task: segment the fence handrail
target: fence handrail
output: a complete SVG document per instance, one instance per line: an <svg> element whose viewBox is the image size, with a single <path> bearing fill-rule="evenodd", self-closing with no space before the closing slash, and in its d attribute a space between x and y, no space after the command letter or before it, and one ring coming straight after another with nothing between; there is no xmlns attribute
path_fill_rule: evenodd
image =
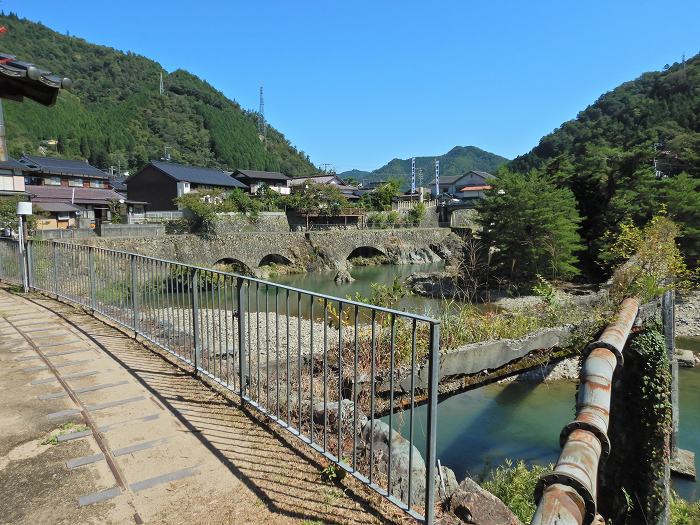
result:
<svg viewBox="0 0 700 525"><path fill-rule="evenodd" d="M331 301L338 302L348 305L363 307L368 307L381 312L416 320L427 322L434 324L440 324L440 320L428 316L365 303L346 298L339 297L290 286L232 272L228 272L207 267L139 254L133 252L129 252L96 246L81 244L59 240L30 240L29 243L52 243L96 249L121 255L129 255L158 262L177 265L195 270L199 270L222 275L230 276L236 278L242 278L260 284L270 285L297 293L302 293Z"/></svg>

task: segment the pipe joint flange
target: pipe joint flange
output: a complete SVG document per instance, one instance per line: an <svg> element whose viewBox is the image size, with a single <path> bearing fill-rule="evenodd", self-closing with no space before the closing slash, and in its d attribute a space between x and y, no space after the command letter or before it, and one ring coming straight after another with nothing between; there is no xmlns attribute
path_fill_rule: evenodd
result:
<svg viewBox="0 0 700 525"><path fill-rule="evenodd" d="M597 348L602 348L606 349L610 351L615 355L617 363L616 366L616 371L622 368L624 364L624 358L622 353L622 349L619 349L615 346L610 343L598 340L586 346L582 354L582 359L585 360L592 351Z"/></svg>
<svg viewBox="0 0 700 525"><path fill-rule="evenodd" d="M555 484L561 484L570 487L575 490L582 499L585 506L585 513L583 525L588 525L592 524L595 518L597 511L595 499L588 489L578 480L572 476L555 471L549 474L543 475L538 482L535 491L535 503L538 505L546 488Z"/></svg>
<svg viewBox="0 0 700 525"><path fill-rule="evenodd" d="M562 430L560 437L560 446L563 448L570 434L575 430L582 430L590 432L597 438L601 445L601 453L606 459L609 455L611 450L611 444L606 432L606 431L587 421L574 420L566 425Z"/></svg>

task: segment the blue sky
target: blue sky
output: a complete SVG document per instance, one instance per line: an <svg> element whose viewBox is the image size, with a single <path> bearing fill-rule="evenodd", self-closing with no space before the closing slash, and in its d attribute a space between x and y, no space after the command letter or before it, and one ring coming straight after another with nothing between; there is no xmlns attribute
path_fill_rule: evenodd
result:
<svg viewBox="0 0 700 525"><path fill-rule="evenodd" d="M2 0L0 8L93 42L139 53L160 62L168 72L180 67L200 76L248 109L257 109L259 85L265 88L265 110L268 121L317 164L329 163L339 170L377 168L392 158L442 154L456 145L473 145L512 158L536 145L540 137L575 115L604 92L647 71L657 69L700 51L700 4L697 0L633 1L444 1L307 1L303 0L209 1L152 0L108 2L92 0Z"/></svg>

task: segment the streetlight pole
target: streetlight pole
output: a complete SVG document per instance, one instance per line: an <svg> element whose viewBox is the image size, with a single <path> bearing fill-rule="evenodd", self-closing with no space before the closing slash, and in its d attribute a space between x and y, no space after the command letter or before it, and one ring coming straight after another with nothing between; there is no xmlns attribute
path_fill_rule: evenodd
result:
<svg viewBox="0 0 700 525"><path fill-rule="evenodd" d="M32 214L32 202L18 202L17 205L16 211L19 221L19 229L18 233L19 239L19 254L21 269L23 289L26 294L29 290L29 282L28 275L29 271L25 246L24 216Z"/></svg>

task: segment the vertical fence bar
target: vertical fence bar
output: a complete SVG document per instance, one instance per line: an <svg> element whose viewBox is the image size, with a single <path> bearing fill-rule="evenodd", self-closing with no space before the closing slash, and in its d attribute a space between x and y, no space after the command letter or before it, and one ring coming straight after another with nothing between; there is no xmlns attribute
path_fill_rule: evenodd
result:
<svg viewBox="0 0 700 525"><path fill-rule="evenodd" d="M246 312L244 298L244 278L238 277L236 286L238 313L238 329L239 363L239 379L240 383L239 387L241 399L241 403L243 403L245 391L245 387L248 381L245 374L246 370Z"/></svg>
<svg viewBox="0 0 700 525"><path fill-rule="evenodd" d="M411 351L410 403L409 418L409 442L412 450L414 443L414 419L415 397L416 356L416 337L417 323L415 319L412 319ZM408 485L407 504L410 510L412 506L412 498L413 453L409 454L409 476Z"/></svg>
<svg viewBox="0 0 700 525"><path fill-rule="evenodd" d="M200 335L199 310L199 270L194 270L191 274L191 284L190 288L193 325L194 353L193 357L195 372L197 375L199 364L199 356L201 349Z"/></svg>
<svg viewBox="0 0 700 525"><path fill-rule="evenodd" d="M32 242L28 240L26 246L27 268L27 284L29 289L34 288L33 261L33 249Z"/></svg>
<svg viewBox="0 0 700 525"><path fill-rule="evenodd" d="M89 287L89 292L90 296L89 303L93 311L97 311L96 300L96 293L95 270L94 255L94 251L92 247L88 247L88 265Z"/></svg>
<svg viewBox="0 0 700 525"><path fill-rule="evenodd" d="M395 315L391 313L390 330L390 339L389 358L390 362L389 369L389 412L388 416L389 434L389 443L393 443L393 435L394 391L394 363L395 357L394 353L395 345ZM393 457L391 448L390 446L388 451L387 472L387 491L390 495L392 492L392 463Z"/></svg>
<svg viewBox="0 0 700 525"><path fill-rule="evenodd" d="M667 290L662 297L662 322L667 351L669 361L671 369L672 380L671 387L672 415L672 425L670 445L671 445L671 458L677 457L678 449L677 437L679 425L678 384L678 363L675 354L675 294L674 290Z"/></svg>
<svg viewBox="0 0 700 525"><path fill-rule="evenodd" d="M439 323L432 322L430 326L430 343L428 361L428 388L426 462L425 521L426 525L433 525L435 518L435 477L436 455L438 387L439 377L439 350L440 328Z"/></svg>
<svg viewBox="0 0 700 525"><path fill-rule="evenodd" d="M337 402L338 414L337 418L338 424L338 450L337 457L339 462L343 462L342 455L342 425L343 417L342 406L343 366L342 358L343 344L343 302L339 302L338 309L338 391Z"/></svg>
<svg viewBox="0 0 700 525"><path fill-rule="evenodd" d="M132 326L135 333L139 331L139 319L138 314L139 302L137 296L138 291L137 278L136 256L132 254L130 256L131 286L131 292L132 322Z"/></svg>
<svg viewBox="0 0 700 525"><path fill-rule="evenodd" d="M58 266L57 249L56 242L52 240L52 248L53 270L53 289L56 296L58 296Z"/></svg>

